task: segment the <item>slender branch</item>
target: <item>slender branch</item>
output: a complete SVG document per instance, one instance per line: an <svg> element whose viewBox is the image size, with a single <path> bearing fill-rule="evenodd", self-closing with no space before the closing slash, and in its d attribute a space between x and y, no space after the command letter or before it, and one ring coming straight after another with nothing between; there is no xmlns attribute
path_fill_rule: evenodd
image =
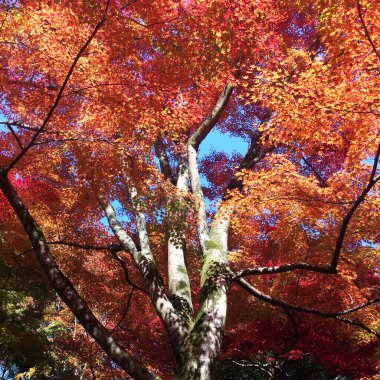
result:
<svg viewBox="0 0 380 380"><path fill-rule="evenodd" d="M278 265L280 266L264 267L248 268L238 272L235 274L234 278L237 279L245 276L252 275L272 274L281 273L297 270L305 270L315 272L330 274L335 272L331 270L330 266L319 266L306 263L288 263L290 264Z"/></svg>
<svg viewBox="0 0 380 380"><path fill-rule="evenodd" d="M377 112L372 110L368 111L363 111L344 109L340 109L327 106L323 106L315 109L318 110L325 109L337 112L347 113L360 114L372 114L376 116L380 116L380 113Z"/></svg>
<svg viewBox="0 0 380 380"><path fill-rule="evenodd" d="M373 299L361 304L351 308L342 311L332 312L324 312L317 309L309 308L291 304L263 293L261 292L249 283L241 278L239 278L234 281L241 287L256 298L261 300L274 306L303 313L316 315L321 317L334 319L353 325L357 326L374 335L380 339L380 334L369 328L360 322L356 321L352 321L341 317L343 315L349 314L369 306L375 303L380 302L380 298Z"/></svg>
<svg viewBox="0 0 380 380"><path fill-rule="evenodd" d="M128 297L127 304L125 310L122 315L118 322L111 331L112 332L113 332L119 327L121 323L125 318L129 310L133 294L136 288L134 287L133 286Z"/></svg>
<svg viewBox="0 0 380 380"><path fill-rule="evenodd" d="M13 121L2 121L4 122L0 122L0 124L8 126L14 126L18 128L25 129L29 131L37 131L38 129L38 127L33 127L19 122Z"/></svg>
<svg viewBox="0 0 380 380"><path fill-rule="evenodd" d="M115 211L113 207L106 197L102 196L98 196L99 202L103 209L106 215L111 228L118 239L122 247L130 253L135 263L138 265L141 259L141 255L136 246L133 240L126 232L121 226L118 220L117 220Z"/></svg>
<svg viewBox="0 0 380 380"><path fill-rule="evenodd" d="M129 271L127 266L124 260L118 255L117 254L115 250L111 249L110 248L110 252L113 258L117 261L118 261L122 268L124 272L125 281L133 288L131 289L136 289L148 295L149 295L149 292L139 286L132 281L129 277Z"/></svg>
<svg viewBox="0 0 380 380"><path fill-rule="evenodd" d="M111 145L113 145L113 143L103 138L94 139L84 138L66 138L64 139L52 139L36 142L35 141L34 146L39 145L41 145L53 143L74 142L76 141L87 142L102 142Z"/></svg>
<svg viewBox="0 0 380 380"><path fill-rule="evenodd" d="M312 171L317 179L321 185L322 187L326 188L329 186L323 178L309 161L303 155L302 159L306 164Z"/></svg>
<svg viewBox="0 0 380 380"><path fill-rule="evenodd" d="M365 23L362 12L362 8L359 0L356 0L357 7L359 18L364 30L365 34L365 35L373 50L377 57L380 59L380 53L377 49L371 37L368 29Z"/></svg>
<svg viewBox="0 0 380 380"><path fill-rule="evenodd" d="M281 307L288 318L292 327L293 332L293 336L285 338L286 340L290 338L294 341L290 344L290 348L288 345L287 351L289 352L294 346L300 337L300 335L298 327L296 320L294 316L287 307Z"/></svg>
<svg viewBox="0 0 380 380"><path fill-rule="evenodd" d="M51 241L46 243L49 245L62 245L87 250L105 250L109 251L116 261L118 261L122 267L125 275L125 279L128 284L134 288L146 294L150 294L146 290L140 287L133 282L129 277L129 272L125 262L121 257L117 255L117 252L123 251L124 247L120 244L112 244L105 246L100 246L88 244L84 244L73 242L55 241ZM18 258L34 250L34 248L31 248L17 255Z"/></svg>
<svg viewBox="0 0 380 380"><path fill-rule="evenodd" d="M377 171L380 153L380 143L379 143L374 159L372 169L368 183L349 210L343 219L339 234L337 239L330 266L331 270L336 270L341 250L346 233L350 220L351 222L352 217L359 206L365 199L365 197L370 191L377 182L379 181L380 177L375 178L376 173Z"/></svg>
<svg viewBox="0 0 380 380"><path fill-rule="evenodd" d="M61 86L54 102L52 106L48 112L43 122L34 135L30 141L24 148L15 158L5 170L4 172L8 173L29 150L34 144L39 135L41 134L49 122L55 111L61 99L63 93L79 60L95 36L100 28L102 27L106 20L106 13L108 10L109 2L107 2L106 11L101 19L95 27L93 31L85 43L79 51L74 59L64 80Z"/></svg>
<svg viewBox="0 0 380 380"><path fill-rule="evenodd" d="M50 241L46 244L53 245L63 245L82 249L87 250L111 250L114 252L122 251L124 250L123 246L119 243L120 244L111 244L103 246L94 245L90 244L83 244L75 242L57 241Z"/></svg>
<svg viewBox="0 0 380 380"><path fill-rule="evenodd" d="M78 248L86 250L111 250L115 252L121 251L124 250L123 246L120 244L112 244L104 246L100 246L88 244L83 244L75 242L55 241L50 241L46 243L49 245L61 245ZM17 257L21 257L25 255L30 252L34 251L34 247L24 251L16 255Z"/></svg>
<svg viewBox="0 0 380 380"><path fill-rule="evenodd" d="M15 132L10 124L6 124L11 133L15 139L21 150L23 149L23 146L19 138Z"/></svg>

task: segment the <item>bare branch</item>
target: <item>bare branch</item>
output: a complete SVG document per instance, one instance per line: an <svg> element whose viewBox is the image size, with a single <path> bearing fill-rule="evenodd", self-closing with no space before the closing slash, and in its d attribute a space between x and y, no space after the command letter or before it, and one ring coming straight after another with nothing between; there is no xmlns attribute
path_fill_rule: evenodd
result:
<svg viewBox="0 0 380 380"><path fill-rule="evenodd" d="M38 127L34 127L27 125L26 124L14 121L2 121L4 122L0 122L0 124L8 126L13 126L18 128L25 129L29 131L37 131L38 129Z"/></svg>
<svg viewBox="0 0 380 380"><path fill-rule="evenodd" d="M353 325L357 326L363 329L376 337L380 338L380 333L378 333L361 323L361 322L349 320L341 317L343 315L349 314L369 306L375 303L380 302L380 298L373 299L352 308L347 309L342 311L332 312L324 312L317 309L309 308L291 304L263 293L261 292L242 278L239 278L234 281L237 283L245 290L256 298L261 300L274 306L279 307L283 309L293 310L297 312L316 315L321 317L334 319Z"/></svg>
<svg viewBox="0 0 380 380"><path fill-rule="evenodd" d="M115 260L119 262L124 272L126 282L135 289L136 289L146 294L150 294L146 290L140 287L132 281L129 277L129 272L125 262L121 257L117 255L117 252L123 251L124 247L120 244L112 244L105 246L100 246L88 244L83 244L74 242L56 241L47 242L48 245L62 245L87 250L105 250L109 251ZM21 253L16 256L20 257L31 251L35 250L32 248Z"/></svg>
<svg viewBox="0 0 380 380"><path fill-rule="evenodd" d="M111 250L115 252L121 251L125 250L121 244L111 244L103 246L94 245L90 244L83 244L75 242L59 241L50 241L46 244L53 245L63 245L82 249L87 250Z"/></svg>
<svg viewBox="0 0 380 380"><path fill-rule="evenodd" d="M121 323L125 318L128 313L130 306L133 294L136 288L134 287L133 286L128 297L127 304L125 310L122 315L118 322L111 331L112 332L113 332L119 327Z"/></svg>
<svg viewBox="0 0 380 380"><path fill-rule="evenodd" d="M331 274L336 272L332 271L329 266L319 266L306 263L288 263L290 264L278 265L280 266L264 267L248 268L236 273L234 278L237 279L245 276L252 275L272 274L281 273L297 270L303 270L322 273Z"/></svg>
<svg viewBox="0 0 380 380"><path fill-rule="evenodd" d="M149 295L149 292L139 286L132 281L129 277L129 271L127 266L125 262L117 253L118 252L110 248L110 252L114 259L119 262L124 272L125 281L133 288L131 289L136 289L148 295Z"/></svg>
<svg viewBox="0 0 380 380"><path fill-rule="evenodd" d="M192 146L197 152L200 144L216 124L226 106L234 88L232 84L228 83L223 89L221 94L212 110L200 126L189 139L188 144Z"/></svg>
<svg viewBox="0 0 380 380"><path fill-rule="evenodd" d="M128 251L131 255L135 263L138 265L141 259L141 254L138 250L133 240L125 231L121 226L117 219L115 211L113 207L106 197L102 196L98 196L99 202L103 209L106 215L111 228L118 239L123 248Z"/></svg>

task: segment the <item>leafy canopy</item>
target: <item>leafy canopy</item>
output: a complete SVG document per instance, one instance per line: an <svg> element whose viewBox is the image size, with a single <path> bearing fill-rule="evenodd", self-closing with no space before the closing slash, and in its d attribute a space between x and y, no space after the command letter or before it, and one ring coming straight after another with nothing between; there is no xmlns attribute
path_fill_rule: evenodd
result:
<svg viewBox="0 0 380 380"><path fill-rule="evenodd" d="M227 328L221 359L252 360L273 351L280 364L297 352L306 363L310 355L333 374L345 373L353 378L373 377L380 370L378 289L380 257L378 163L380 148L379 124L380 10L376 0L292 0L176 1L172 0L106 1L0 1L0 90L2 119L0 129L0 165L46 237L55 260L103 324L128 351L145 360L148 366L163 376L173 376L175 366L163 325L144 291L144 280L130 255L117 249L119 243L109 229L98 196L107 197L117 210L123 227L136 243L139 235L139 212L144 215L150 246L165 284L168 280L167 241L186 249L186 267L177 267L178 273L189 273L191 290L182 282L183 293L202 309L201 274L203 256L199 235L200 192L180 189L172 180L181 176L186 145L199 145L208 134L199 128L205 123L225 135L246 140L249 152L225 153L222 146L205 153L200 145L199 171L207 208L206 225L221 209L231 219L228 234L228 261L235 276L229 294ZM18 316L16 303L30 303L36 307L45 301L45 295L28 297L33 276L26 280L24 270L36 273L38 265L19 220L4 195L0 194L1 270L17 278L29 290L25 295L1 290L1 317L4 321L1 343L22 319L22 329L39 330L33 315ZM33 335L22 337L24 349L30 339L34 345L50 343L66 354L77 373L104 379L121 374L64 307L53 313L48 307L47 327L59 322L65 332L44 337ZM13 351L21 348L13 339L6 355L12 360ZM246 275L260 292L241 284ZM354 309L358 305L369 306L344 315L337 312ZM309 268L280 266L304 262ZM29 359L29 367L39 366L41 359ZM207 250L220 249L210 241ZM216 115L219 98L224 102ZM131 183L139 197L134 199Z"/></svg>

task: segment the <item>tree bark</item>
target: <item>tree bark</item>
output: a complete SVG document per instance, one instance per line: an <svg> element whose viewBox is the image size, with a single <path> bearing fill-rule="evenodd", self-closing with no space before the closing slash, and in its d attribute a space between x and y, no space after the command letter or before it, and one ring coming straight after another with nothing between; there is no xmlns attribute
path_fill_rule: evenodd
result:
<svg viewBox="0 0 380 380"><path fill-rule="evenodd" d="M227 293L230 283L230 273L226 257L217 249L210 249L207 253L207 258L203 267L201 295L201 305L191 330L186 341L186 346L184 358L181 368L180 375L181 380L202 380L211 379L213 376L215 361L220 351L224 333L227 310Z"/></svg>
<svg viewBox="0 0 380 380"><path fill-rule="evenodd" d="M145 380L158 379L154 374L116 343L114 339L107 329L103 326L90 309L85 301L79 294L68 278L61 272L52 256L44 235L39 226L29 212L9 180L5 174L0 174L0 187L5 196L16 213L26 232L33 247L38 260L53 287L60 297L70 309L81 324L94 340L99 344L109 357L129 374L137 379Z"/></svg>

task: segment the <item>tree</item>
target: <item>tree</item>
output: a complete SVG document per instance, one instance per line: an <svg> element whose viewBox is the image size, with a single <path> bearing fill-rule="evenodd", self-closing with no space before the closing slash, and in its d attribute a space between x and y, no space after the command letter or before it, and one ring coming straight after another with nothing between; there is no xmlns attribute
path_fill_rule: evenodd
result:
<svg viewBox="0 0 380 380"><path fill-rule="evenodd" d="M375 0L314 1L205 1L145 0L51 1L1 1L1 128L0 188L2 192L0 220L6 247L25 265L40 266L52 286L83 328L75 348L94 347L87 333L109 357L108 371L123 370L137 380L176 376L182 379L211 379L218 356L240 361L263 356L280 368L288 361L309 354L334 373L344 372L356 378L374 376L379 367L378 244L380 134L379 130L379 11ZM214 130L246 140L248 150L231 156L222 151L199 155L202 142ZM95 378L106 360L95 346L95 353L86 355L89 365L84 376ZM14 265L12 255L3 255L7 265ZM228 296L231 311L227 317Z"/></svg>

